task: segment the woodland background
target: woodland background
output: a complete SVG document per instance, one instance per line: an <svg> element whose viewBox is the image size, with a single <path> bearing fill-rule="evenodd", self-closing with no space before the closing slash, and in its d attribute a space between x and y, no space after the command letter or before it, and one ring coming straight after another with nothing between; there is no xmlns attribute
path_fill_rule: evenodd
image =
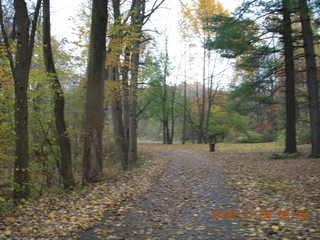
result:
<svg viewBox="0 0 320 240"><path fill-rule="evenodd" d="M284 153L274 153L273 158L298 157L298 144L311 144L310 157L320 157L319 68L319 1L294 0L270 1L243 1L234 12L228 12L218 0L194 0L181 3L180 33L186 51L181 58L180 77L183 82L172 84L170 75L177 66L169 57L167 43L171 38L162 32L162 49L155 49L153 42L159 35L149 31L145 26L164 1L130 0L91 0L84 6L75 25L77 41L59 41L50 33L50 1L1 0L0 17L1 32L0 37L0 137L0 214L6 213L29 197L36 198L53 194L65 193L112 176L111 172L127 171L139 165L138 141L168 144L201 144L210 142L210 136L217 136L219 142L248 143L277 142L283 145ZM228 87L220 85L225 75L217 71L221 57L233 60L234 75ZM194 69L192 50L197 45L203 48L196 54L202 56L202 69Z"/></svg>

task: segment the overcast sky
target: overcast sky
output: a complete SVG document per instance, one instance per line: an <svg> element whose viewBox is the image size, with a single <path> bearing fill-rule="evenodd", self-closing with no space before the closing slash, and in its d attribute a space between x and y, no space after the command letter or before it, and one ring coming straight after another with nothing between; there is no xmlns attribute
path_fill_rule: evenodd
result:
<svg viewBox="0 0 320 240"><path fill-rule="evenodd" d="M174 70L170 80L173 82L179 82L184 81L177 77L181 71L181 59L184 52L184 45L180 37L178 29L178 23L180 16L180 5L179 0L166 0L161 9L157 10L152 17L147 29L156 29L161 32L165 32L169 39L169 49L170 59L173 64ZM59 39L64 38L71 39L75 36L72 35L72 28L74 25L73 19L79 11L81 4L88 0L51 0L52 26L52 33ZM193 57L197 58L193 64L191 71L193 76L201 76L201 49L195 49L193 53ZM223 0L222 3L224 7L231 11L240 4L240 0ZM218 68L215 73L223 71L227 67L225 61L219 60ZM229 69L224 77L224 78L229 79L223 81L226 86L232 73ZM158 39L160 43L163 42L164 37L155 35ZM159 45L158 48L164 50L164 46ZM192 79L193 81L198 79ZM186 0L183 2L190 1Z"/></svg>
<svg viewBox="0 0 320 240"><path fill-rule="evenodd" d="M60 35L68 35L73 24L70 17L74 17L79 10L82 3L86 2L88 0L52 0L51 2L52 22L55 24L51 25L55 35L59 36ZM175 26L179 17L180 9L180 5L179 0L166 0L163 5L162 9L158 10L156 16L152 18L152 21L160 25L170 25ZM231 11L239 4L240 0L221 0L223 6ZM186 0L182 2L186 2L190 0Z"/></svg>

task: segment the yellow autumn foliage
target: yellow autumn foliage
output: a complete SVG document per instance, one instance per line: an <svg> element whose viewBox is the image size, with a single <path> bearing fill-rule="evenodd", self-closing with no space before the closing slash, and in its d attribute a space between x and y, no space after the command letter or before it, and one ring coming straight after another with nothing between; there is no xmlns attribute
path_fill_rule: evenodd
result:
<svg viewBox="0 0 320 240"><path fill-rule="evenodd" d="M4 160L12 160L13 158L12 154L14 143L14 123L13 108L14 104L13 89L13 82L9 68L9 64L4 50L4 46L0 46L0 89L0 162Z"/></svg>
<svg viewBox="0 0 320 240"><path fill-rule="evenodd" d="M193 33L200 34L205 32L204 28L206 20L216 14L223 14L228 15L228 10L224 9L222 4L220 1L212 0L192 0L190 4L182 4L182 18L180 21L181 32L182 32L184 36L188 36Z"/></svg>

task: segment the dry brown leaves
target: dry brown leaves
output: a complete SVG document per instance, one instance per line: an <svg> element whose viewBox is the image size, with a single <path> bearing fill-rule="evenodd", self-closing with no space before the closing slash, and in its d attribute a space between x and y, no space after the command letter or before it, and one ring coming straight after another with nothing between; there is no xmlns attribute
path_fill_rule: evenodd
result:
<svg viewBox="0 0 320 240"><path fill-rule="evenodd" d="M154 160L146 162L143 166L127 172L122 175L117 179L103 183L88 187L80 193L74 192L67 196L56 196L35 201L31 200L11 213L4 216L0 219L0 239L52 239L58 239L62 237L72 237L74 233L82 231L98 224L106 212L122 202L131 198L136 198L149 189L151 185L158 177L162 175L167 167L168 161L162 156L154 154Z"/></svg>
<svg viewBox="0 0 320 240"><path fill-rule="evenodd" d="M198 152L199 155L208 157L228 175L236 194L240 200L241 209L244 211L252 211L255 217L251 219L244 219L244 226L252 233L246 238L251 239L280 239L284 240L293 239L320 239L320 159L314 159L305 157L309 151L308 146L300 146L301 156L297 158L287 159L269 159L273 152L281 153L283 147L275 143L251 144L217 144L217 151L214 153L209 153L208 145L176 146L181 149L187 149ZM289 219L283 219L278 216L278 211L288 211ZM260 213L265 210L272 213L271 219L260 217ZM308 217L299 215L306 212Z"/></svg>

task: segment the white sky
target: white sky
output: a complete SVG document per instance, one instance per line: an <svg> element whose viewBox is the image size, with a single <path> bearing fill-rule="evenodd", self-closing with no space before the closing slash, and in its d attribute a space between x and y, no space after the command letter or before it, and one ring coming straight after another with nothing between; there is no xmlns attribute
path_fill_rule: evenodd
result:
<svg viewBox="0 0 320 240"><path fill-rule="evenodd" d="M184 53L184 44L181 40L178 28L178 23L180 16L180 5L179 0L166 0L161 9L157 10L152 17L148 29L156 28L160 32L165 32L169 37L169 42L168 46L170 59L172 63L174 70L171 76L171 82L180 82L184 79L177 79L177 76L181 76L184 69L181 65L181 59ZM59 39L65 38L70 39L75 38L72 34L72 28L74 25L73 19L78 13L82 3L86 2L88 0L51 0L52 26L52 33ZM188 69L190 77L188 78L191 83L191 79L201 81L202 73L201 59L202 55L201 49L194 49L191 54L195 59L191 66ZM240 4L241 1L237 0L221 0L224 7L231 11ZM229 69L223 77L222 84L226 86L232 76L232 71ZM222 71L227 68L226 60L220 60L215 74ZM159 43L164 42L164 36L157 36L156 39ZM164 51L164 46L162 44L157 47ZM186 0L182 1L186 3Z"/></svg>

